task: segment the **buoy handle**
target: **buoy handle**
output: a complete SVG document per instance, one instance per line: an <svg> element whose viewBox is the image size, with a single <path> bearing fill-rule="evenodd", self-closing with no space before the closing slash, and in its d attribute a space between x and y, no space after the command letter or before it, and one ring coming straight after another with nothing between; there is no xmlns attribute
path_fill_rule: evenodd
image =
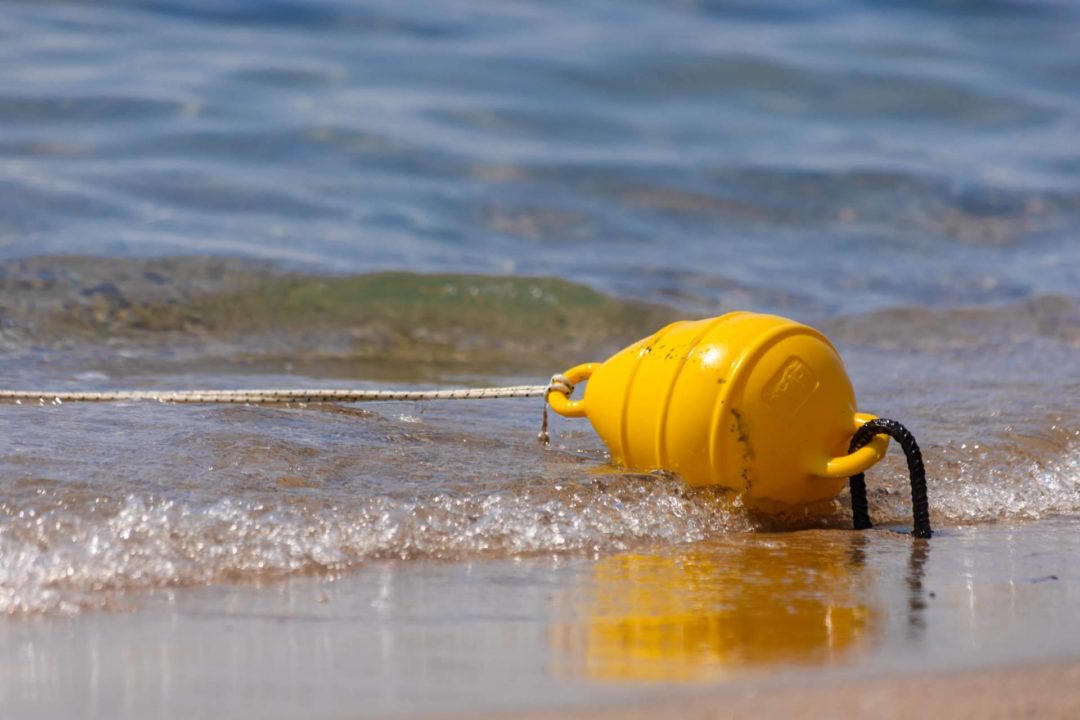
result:
<svg viewBox="0 0 1080 720"><path fill-rule="evenodd" d="M565 417L575 418L586 416L585 399L571 400L569 394L552 389L547 392L546 400L554 412ZM572 386L588 380L601 363L584 363L571 368L562 373Z"/></svg>
<svg viewBox="0 0 1080 720"><path fill-rule="evenodd" d="M869 443L852 453L840 457L829 459L811 471L815 476L829 478L844 478L864 472L884 457L887 451L889 443L889 435L877 434ZM855 431L867 422L877 417L866 413L857 413L855 417Z"/></svg>

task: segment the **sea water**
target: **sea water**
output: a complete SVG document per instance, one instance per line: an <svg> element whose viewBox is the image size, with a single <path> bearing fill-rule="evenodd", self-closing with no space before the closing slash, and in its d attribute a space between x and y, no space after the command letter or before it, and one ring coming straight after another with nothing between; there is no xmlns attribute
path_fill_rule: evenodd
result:
<svg viewBox="0 0 1080 720"><path fill-rule="evenodd" d="M138 257L229 256L309 275L401 270L563 277L624 301L658 302L687 317L744 309L782 313L820 326L839 344L864 410L904 421L924 445L937 538L923 546L893 532L910 524L903 463L896 453L868 475L875 532L851 535L845 497L825 513L781 528L747 515L720 493L688 491L677 477L618 473L585 423L555 420L553 447L537 446L538 402L268 408L137 406L0 406L0 707L61 717L90 703L104 716L164 709L181 716L224 704L232 714L356 714L544 707L554 702L615 702L644 687L732 681L757 672L910 668L1071 657L1080 639L1075 518L1080 510L1080 12L1069 3L703 2L190 2L0 3L0 256L3 262L3 385L34 388L378 387L540 383L561 367L387 363L293 366L278 360L299 349L276 337L272 363L260 345L196 343L182 352L82 334L60 343L21 315L33 291L53 287L60 307L112 292L105 284L83 288L67 261L26 257L91 254L100 274ZM222 285L210 264L175 271L191 287ZM493 302L492 322L514 322Z"/></svg>

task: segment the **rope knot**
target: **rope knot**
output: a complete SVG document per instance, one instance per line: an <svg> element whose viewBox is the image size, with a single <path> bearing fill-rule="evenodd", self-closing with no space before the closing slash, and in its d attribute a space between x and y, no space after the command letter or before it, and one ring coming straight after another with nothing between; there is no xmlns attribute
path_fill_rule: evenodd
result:
<svg viewBox="0 0 1080 720"><path fill-rule="evenodd" d="M573 393L574 385L564 374L554 374L550 380L545 395L545 400L547 394L554 392L558 392L568 397Z"/></svg>

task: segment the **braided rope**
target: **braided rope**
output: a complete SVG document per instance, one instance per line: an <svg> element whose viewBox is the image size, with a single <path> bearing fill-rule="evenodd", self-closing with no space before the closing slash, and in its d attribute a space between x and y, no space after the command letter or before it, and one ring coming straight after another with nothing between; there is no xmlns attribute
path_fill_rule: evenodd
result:
<svg viewBox="0 0 1080 720"><path fill-rule="evenodd" d="M292 403L349 402L447 400L470 400L512 398L545 397L553 385L542 385L417 391L397 390L319 389L287 389L152 391L57 392L34 390L0 390L0 402L20 404L25 402L45 404L149 401L183 404L267 404Z"/></svg>
<svg viewBox="0 0 1080 720"><path fill-rule="evenodd" d="M912 535L918 538L930 538L932 534L927 493L926 476L921 451L914 437L906 427L892 419L878 418L864 423L853 435L848 452L853 452L866 445L876 434L886 434L895 439L901 446L906 458L909 472L913 513L913 526ZM854 529L867 529L873 526L869 516L864 473L858 473L849 479Z"/></svg>

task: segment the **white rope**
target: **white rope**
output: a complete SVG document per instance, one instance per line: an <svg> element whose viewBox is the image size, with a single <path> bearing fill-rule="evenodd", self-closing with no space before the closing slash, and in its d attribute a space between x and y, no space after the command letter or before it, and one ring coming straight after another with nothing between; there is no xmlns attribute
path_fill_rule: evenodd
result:
<svg viewBox="0 0 1080 720"><path fill-rule="evenodd" d="M194 390L170 391L113 391L91 392L58 392L34 390L0 390L0 402L15 403L61 404L66 403L153 401L164 403L195 404L223 403L247 404L396 401L450 400L467 400L538 397L545 397L551 388L562 392L562 387L554 388L550 385L542 385L418 391L398 390L313 389Z"/></svg>
<svg viewBox="0 0 1080 720"><path fill-rule="evenodd" d="M46 404L128 402L152 401L163 403L190 404L238 404L333 403L387 401L464 400L545 397L551 392L559 392L569 397L575 388L566 376L556 373L547 385L498 387L418 391L396 390L296 389L149 391L56 392L33 390L0 390L0 403L11 403L19 405L26 403ZM545 401L541 428L538 438L542 446L549 446L547 403Z"/></svg>
<svg viewBox="0 0 1080 720"><path fill-rule="evenodd" d="M155 391L56 392L39 390L0 390L0 403L31 403L46 404L150 401L183 404L259 404L345 402L450 400L470 400L512 398L546 397L549 392L559 392L570 396L574 387L563 375L555 375L547 385L538 385L417 391L403 390L308 389L191 390Z"/></svg>

